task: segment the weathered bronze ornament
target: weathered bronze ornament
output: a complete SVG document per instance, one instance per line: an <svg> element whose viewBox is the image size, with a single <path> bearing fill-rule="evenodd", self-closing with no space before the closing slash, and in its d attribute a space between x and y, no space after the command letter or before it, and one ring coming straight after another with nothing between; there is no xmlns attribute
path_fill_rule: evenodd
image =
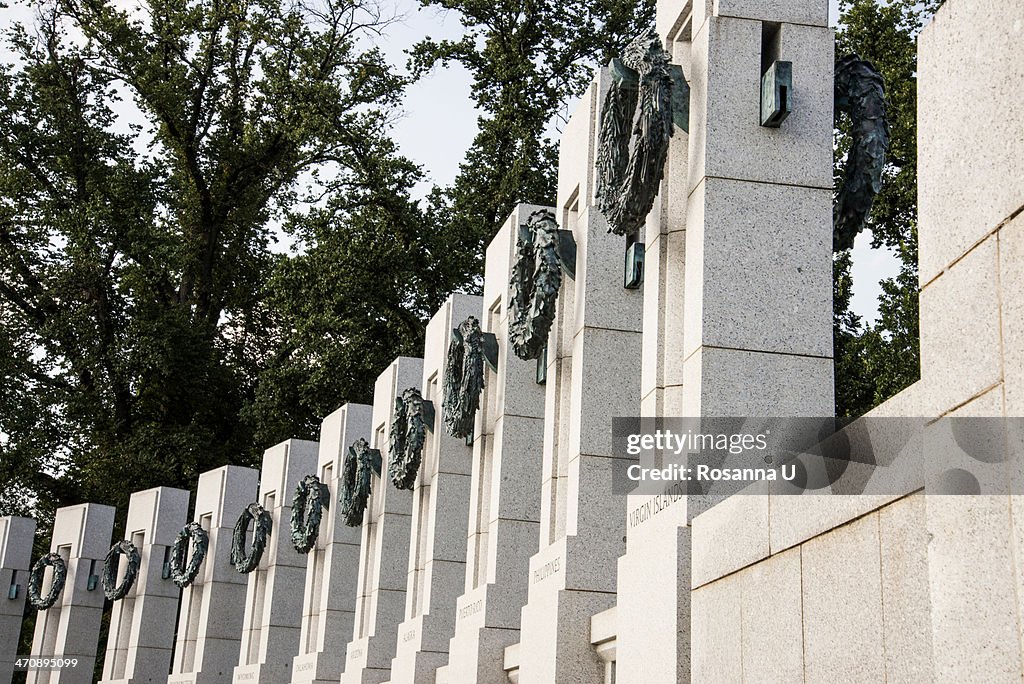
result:
<svg viewBox="0 0 1024 684"><path fill-rule="evenodd" d="M116 543L112 546L105 558L103 567L101 580L104 594L108 600L115 601L123 599L134 584L137 578L141 563L141 556L132 541L124 540ZM127 562L126 572L120 584L117 584L118 560L118 555L125 555Z"/></svg>
<svg viewBox="0 0 1024 684"><path fill-rule="evenodd" d="M291 539L293 546L298 553L304 554L309 552L315 544L319 531L323 510L329 508L330 496L327 486L322 484L316 475L307 475L297 486L292 502L292 508L290 524Z"/></svg>
<svg viewBox="0 0 1024 684"><path fill-rule="evenodd" d="M509 326L509 339L514 353L523 360L537 359L542 353L555 317L556 302L562 282L562 276L558 252L558 227L553 213L548 210L541 210L531 214L526 224L519 227L517 246L517 257L512 269Z"/></svg>
<svg viewBox="0 0 1024 684"><path fill-rule="evenodd" d="M192 584L207 553L209 541L209 536L199 523L194 521L189 523L180 530L172 547L170 559L170 577L176 586L184 588ZM191 553L186 566L186 554L189 548L189 541L191 541Z"/></svg>
<svg viewBox="0 0 1024 684"><path fill-rule="evenodd" d="M424 402L419 389L409 388L404 391L401 397L396 398L394 415L389 434L389 477L396 488L403 490L413 490L421 461L426 432L426 426L424 418Z"/></svg>
<svg viewBox="0 0 1024 684"><path fill-rule="evenodd" d="M361 525L371 492L373 472L380 472L381 458L379 450L371 449L367 441L361 438L350 447L344 461L341 483L340 512L347 526L354 527Z"/></svg>
<svg viewBox="0 0 1024 684"><path fill-rule="evenodd" d="M663 176L670 138L674 132L673 123L687 131L689 114L689 89L680 67L670 64L670 57L656 32L648 31L638 37L627 46L621 60L613 59L610 65L612 80L602 108L597 166L596 196L599 209L609 222L609 231L621 235L638 234L652 208Z"/></svg>
<svg viewBox="0 0 1024 684"><path fill-rule="evenodd" d="M257 568L264 552L268 538L272 530L273 522L271 515L258 503L251 503L242 512L234 528L230 556L230 560L238 572L244 574L250 573ZM251 551L247 554L245 550L246 535L250 523L254 524L252 544Z"/></svg>
<svg viewBox="0 0 1024 684"><path fill-rule="evenodd" d="M449 347L445 372L443 406L444 420L447 432L452 437L465 438L471 435L473 430L475 414L479 404L479 396L484 387L483 360L483 334L478 320L471 316L464 321L453 333L453 337Z"/></svg>
<svg viewBox="0 0 1024 684"><path fill-rule="evenodd" d="M839 60L835 66L835 112L847 112L851 120L851 143L834 209L833 250L838 252L853 247L855 237L864 228L875 197L881 189L883 168L890 143L890 138L883 77L871 63L853 54Z"/></svg>
<svg viewBox="0 0 1024 684"><path fill-rule="evenodd" d="M792 95L793 91L792 62L776 60L768 69L762 77L761 90L761 126L771 128L779 128L792 112Z"/></svg>
<svg viewBox="0 0 1024 684"><path fill-rule="evenodd" d="M65 586L67 571L66 563L58 553L52 552L40 558L35 564L30 573L27 592L30 605L37 610L46 610L54 604ZM45 569L48 565L53 568L53 576L50 588L46 596L40 596Z"/></svg>

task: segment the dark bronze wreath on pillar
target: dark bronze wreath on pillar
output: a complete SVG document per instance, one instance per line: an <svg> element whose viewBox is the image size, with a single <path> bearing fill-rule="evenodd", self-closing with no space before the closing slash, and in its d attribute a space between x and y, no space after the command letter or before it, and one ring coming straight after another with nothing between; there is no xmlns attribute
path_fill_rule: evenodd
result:
<svg viewBox="0 0 1024 684"><path fill-rule="evenodd" d="M680 68L670 64L670 57L656 32L648 31L634 39L626 48L620 60L614 58L609 66L612 78L601 112L597 170L596 196L598 207L609 223L609 231L621 235L631 235L639 232L652 208L662 180L674 123L688 129L689 90Z"/></svg>
<svg viewBox="0 0 1024 684"><path fill-rule="evenodd" d="M141 557L136 547L131 541L123 540L114 544L108 552L105 558L102 572L101 581L104 594L110 601L117 601L123 599L134 584L137 578L141 563ZM127 562L125 575L121 583L117 585L118 555L125 555Z"/></svg>
<svg viewBox="0 0 1024 684"><path fill-rule="evenodd" d="M395 412L389 433L389 477L396 488L403 490L413 490L421 462L426 430L423 401L420 391L415 388L408 388L395 402Z"/></svg>
<svg viewBox="0 0 1024 684"><path fill-rule="evenodd" d="M835 66L835 113L847 112L851 121L851 143L834 208L833 250L837 252L853 247L855 237L864 227L870 214L874 199L882 188L882 175L890 143L890 136L885 98L884 79L872 63L853 54L840 59Z"/></svg>
<svg viewBox="0 0 1024 684"><path fill-rule="evenodd" d="M180 588L185 588L192 584L197 576L201 565L207 554L209 542L209 537L207 533L198 522L190 522L179 531L172 547L170 559L170 578ZM192 552L186 565L186 554L189 549L190 543Z"/></svg>
<svg viewBox="0 0 1024 684"><path fill-rule="evenodd" d="M29 603L37 610L46 610L54 604L64 588L67 574L67 566L62 557L57 552L51 552L40 558L34 565L30 573L27 590ZM45 570L48 566L53 568L53 579L49 590L45 597L40 595Z"/></svg>
<svg viewBox="0 0 1024 684"><path fill-rule="evenodd" d="M230 557L231 562L239 573L246 574L250 573L257 568L264 552L268 538L272 530L273 522L271 515L258 503L251 503L242 512L234 527ZM250 524L254 524L253 535L251 550L247 553L245 547L247 532Z"/></svg>
<svg viewBox="0 0 1024 684"><path fill-rule="evenodd" d="M473 433L475 414L479 406L479 396L484 387L483 362L483 334L478 320L471 316L464 321L453 333L453 337L449 347L445 372L443 405L445 426L449 435L458 438L465 438Z"/></svg>
<svg viewBox="0 0 1024 684"><path fill-rule="evenodd" d="M341 481L340 512L347 526L356 527L362 524L372 487L372 475L374 470L375 450L371 449L367 441L361 438L350 447L344 461Z"/></svg>
<svg viewBox="0 0 1024 684"><path fill-rule="evenodd" d="M531 360L539 358L547 342L549 333L555 319L556 303L562 280L562 275L558 255L558 226L553 213L548 210L539 210L530 215L527 223L519 227L517 243L517 257L512 269L510 285L509 339L514 353L523 360Z"/></svg>
<svg viewBox="0 0 1024 684"><path fill-rule="evenodd" d="M329 507L330 498L328 488L322 484L316 475L307 475L297 486L293 497L290 524L291 540L294 547L298 553L305 554L309 552L315 544L318 536L324 508Z"/></svg>

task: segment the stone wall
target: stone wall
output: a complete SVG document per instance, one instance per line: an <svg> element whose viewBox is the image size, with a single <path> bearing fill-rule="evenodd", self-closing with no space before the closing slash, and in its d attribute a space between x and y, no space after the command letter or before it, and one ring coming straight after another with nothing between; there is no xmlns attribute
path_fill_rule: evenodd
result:
<svg viewBox="0 0 1024 684"><path fill-rule="evenodd" d="M693 681L1011 681L1021 680L1020 624L1024 624L1024 572L1018 560L1024 549L1024 499L1020 495L961 497L929 495L927 487L898 496L737 496L693 519ZM1019 95L1024 86L1021 8L1013 4L948 0L919 38L919 149L921 380L869 414L873 416L1024 416L1024 334L1022 258L1024 254L1024 128L1024 112Z"/></svg>

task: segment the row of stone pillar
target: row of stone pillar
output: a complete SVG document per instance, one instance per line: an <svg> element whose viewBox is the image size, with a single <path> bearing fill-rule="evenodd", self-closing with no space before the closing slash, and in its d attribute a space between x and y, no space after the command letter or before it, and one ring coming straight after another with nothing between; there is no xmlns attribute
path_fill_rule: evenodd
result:
<svg viewBox="0 0 1024 684"><path fill-rule="evenodd" d="M574 269L568 262L545 355L537 364L512 355L508 337L510 286L518 228L537 207L519 206L487 249L483 296L453 295L429 322L423 359L399 357L376 379L373 406L348 404L324 419L319 443L291 440L266 451L260 472L230 466L200 476L193 517L210 535L209 553L195 582L180 593L163 571L169 549L188 515L188 492L164 488L133 494L124 537L140 548L143 566L132 590L113 606L102 680L112 682L450 682L601 682L614 659L624 681L674 681L688 676L689 522L694 513L682 502L641 526L627 526L627 498L612 492L613 463L611 417L647 415L823 415L831 410L831 37L824 15L794 17L734 8L731 16L713 15L711 3L667 3L659 9L659 31L691 82L690 137L678 131L670 147L666 180L647 225L646 285L639 289L623 287L624 239L611 234L594 200L600 105L611 77L602 71L562 134L556 220L576 241ZM473 315L498 342L471 437L459 440L444 433L439 414L425 434L422 463L412 492L399 490L378 473L360 526L347 527L338 506L347 449L360 438L386 455L395 402L410 387L440 407L447 351L457 325ZM33 652L80 656L81 668L31 674L30 682L89 682L104 598L93 583L110 545L114 510L91 504L58 510L51 549L67 559L67 588L54 606L38 615ZM785 127L767 130L758 126L758 74L768 48L774 58L792 59L801 99ZM331 493L316 544L305 556L294 549L287 532L294 489L308 475L316 475ZM239 575L229 558L233 524L251 502L258 502L273 519L268 544L257 568ZM1 578L17 586L27 566L26 551L8 552L18 574ZM9 537L31 538L30 521L11 521ZM763 44L767 25L781 26L774 44ZM614 609L627 629L618 641ZM653 633L639 626L650 618L659 626Z"/></svg>
<svg viewBox="0 0 1024 684"><path fill-rule="evenodd" d="M614 376L599 371L613 361L639 367L639 294L629 293L634 304L617 306L632 330L619 331L630 351L603 339L612 328L574 329L571 316L562 316L547 363L547 387L539 381L537 363L518 360L508 343L509 285L518 229L538 207L519 206L488 249L484 296L453 295L427 325L424 359L399 357L377 378L373 406L349 404L324 419L319 443L291 440L266 451L260 471L230 466L200 475L192 518L208 535L210 544L195 581L182 591L170 580L170 550L188 518L189 492L163 487L132 494L123 537L139 549L139 575L123 599L113 602L102 677L104 682L343 682L497 681L504 678L505 649L518 642L522 615L542 644L546 632L567 627L559 599L547 593L559 580L551 579L535 597L531 555L565 553L567 535L575 536L583 493L609 483L592 464L608 458L610 444L579 429L581 419L590 426L600 413L635 410L637 389L624 391L609 407L606 392L592 393L594 381L612 383ZM437 417L425 434L422 463L412 492L399 490L377 473L361 526L347 527L338 505L347 448L360 438L386 454L396 398L411 387L440 407L447 351L458 324L470 316L480 318L484 332L494 333L499 351L495 367L488 369L472 436L463 440L448 436ZM31 671L29 682L91 682L104 595L95 583L111 544L114 509L88 503L58 510L51 547L69 567L65 589L51 608L38 611L33 653L78 658L77 668ZM308 554L297 553L287 532L296 485L315 474L330 493L316 543ZM252 501L262 506L273 522L260 564L249 574L240 574L229 559L234 525ZM615 249L595 248L576 279L598 292L621 266ZM7 523L24 549L11 562L20 568L8 584L25 586L33 522L13 518ZM576 238L581 248L612 240L594 213ZM568 380L575 343L577 364L587 353L595 365L589 380L574 385ZM603 599L578 614L583 621L614 597L614 579L604 579ZM568 280L558 306L572 313L573 281ZM604 537L605 529L594 526L580 540ZM53 572L47 570L42 589L48 592ZM609 324L608 309L591 308ZM613 560L620 541L605 552Z"/></svg>
<svg viewBox="0 0 1024 684"><path fill-rule="evenodd" d="M164 487L133 493L123 537L135 546L141 559L138 576L122 600L113 601L102 678L103 682L337 682L345 682L425 681L444 668L452 682L503 678L504 649L518 640L520 611L527 598L529 556L537 550L542 519L539 489L551 487L555 478L542 478L545 388L538 380L536 365L516 359L508 342L508 287L518 228L537 207L520 206L488 249L484 297L453 295L428 324L424 359L399 357L377 378L373 406L348 404L324 419L319 443L291 440L266 451L260 471L230 465L200 475L192 518L208 535L208 550L194 582L181 591L169 577L170 550L188 518L190 492ZM461 440L442 431L439 416L426 432L421 467L412 493L399 490L377 473L361 526L347 527L337 505L347 448L361 438L386 454L395 400L411 387L440 407L446 352L459 322L474 315L498 341L497 367L488 370L473 435ZM68 568L66 584L52 607L38 611L32 653L77 660L75 667L30 671L29 682L91 682L105 593L97 584L113 533L114 508L87 503L57 510L51 546ZM14 657L28 577L34 520L4 518L4 586L19 587L3 607L11 614L3 623L3 659ZM296 552L287 533L294 489L307 475L316 475L330 493L315 545L307 555ZM273 521L268 542L256 570L241 575L229 559L234 524L253 501L262 506ZM53 582L52 568L46 568L41 589L45 595Z"/></svg>

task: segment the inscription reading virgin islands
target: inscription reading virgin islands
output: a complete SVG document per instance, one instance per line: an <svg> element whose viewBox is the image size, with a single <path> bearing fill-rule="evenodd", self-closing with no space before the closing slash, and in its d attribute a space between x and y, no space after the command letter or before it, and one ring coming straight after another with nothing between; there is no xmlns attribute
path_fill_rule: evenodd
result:
<svg viewBox="0 0 1024 684"><path fill-rule="evenodd" d="M561 570L561 557L556 557L533 572L533 583L535 584L557 573Z"/></svg>
<svg viewBox="0 0 1024 684"><path fill-rule="evenodd" d="M675 483L662 494L656 495L629 512L628 519L630 528L640 525L687 496L685 490L681 483Z"/></svg>

